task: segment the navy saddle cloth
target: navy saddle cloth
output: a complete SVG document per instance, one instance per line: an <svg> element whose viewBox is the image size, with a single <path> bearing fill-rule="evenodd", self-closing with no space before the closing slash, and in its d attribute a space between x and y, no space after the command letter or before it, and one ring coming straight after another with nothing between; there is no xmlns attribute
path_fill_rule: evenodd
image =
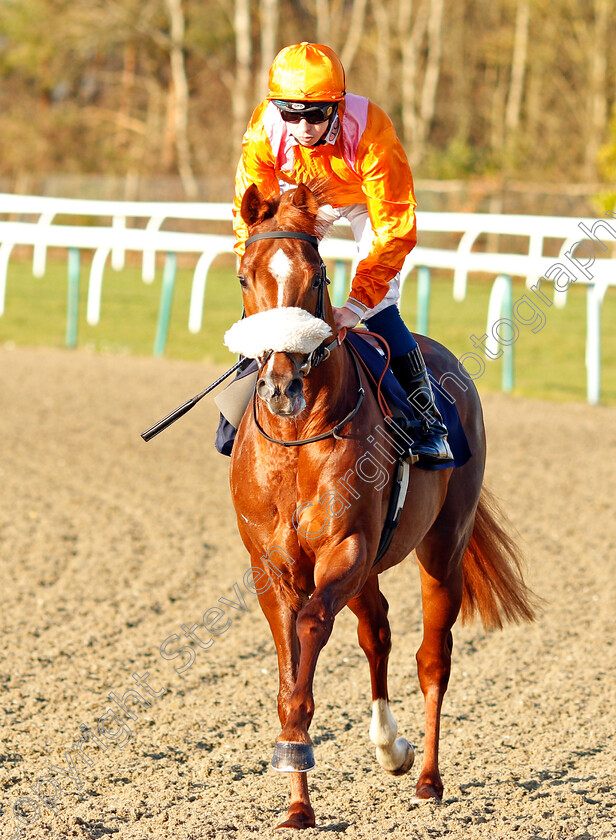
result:
<svg viewBox="0 0 616 840"><path fill-rule="evenodd" d="M450 402L438 389L434 389L435 401L448 431L448 440L454 456L453 466L458 467L463 466L469 459L472 454L454 402ZM381 388L386 401L392 409L397 409L411 421L417 420L412 408L406 399L406 394L389 367L383 378ZM377 381L381 375L385 362L383 355L372 345L359 335L349 331L346 338L357 350L366 366ZM237 430L221 415L220 423L217 432L215 444L217 451L225 455L230 455ZM448 468L453 465L449 461L442 464L415 464L422 469L435 470ZM237 378L242 378L257 370L257 362L252 362L245 371L241 372Z"/></svg>

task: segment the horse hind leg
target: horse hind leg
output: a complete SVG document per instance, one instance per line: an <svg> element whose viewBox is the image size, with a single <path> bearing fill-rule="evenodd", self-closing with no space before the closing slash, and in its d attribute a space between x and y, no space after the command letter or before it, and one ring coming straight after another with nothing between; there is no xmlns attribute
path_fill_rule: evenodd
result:
<svg viewBox="0 0 616 840"><path fill-rule="evenodd" d="M372 718L369 732L370 738L375 745L377 761L388 772L394 775L403 775L409 771L414 761L414 748L405 738L397 737L397 724L390 709L387 686L387 669L389 654L391 650L391 634L387 616L388 605L378 586L378 577L374 575L369 578L361 593L350 601L348 605L358 619L358 640L368 660L370 671L373 701Z"/></svg>
<svg viewBox="0 0 616 840"><path fill-rule="evenodd" d="M418 675L425 699L426 717L424 763L417 785L417 800L442 798L443 787L438 767L438 753L441 707L449 680L453 642L451 629L461 609L463 620L479 612L485 627L502 627L504 621L529 621L534 619L537 601L522 579L516 554L516 547L499 520L501 516L491 496L485 489L477 490L478 504L476 509L467 510L472 496L472 483L464 478L463 467L450 483L447 500L436 521L416 551L420 569L424 623L424 638L417 653ZM475 488L480 484L480 476L475 477Z"/></svg>
<svg viewBox="0 0 616 840"><path fill-rule="evenodd" d="M387 700L380 698L373 701L372 718L369 733L371 739L376 746L376 754L377 760L381 767L393 775L397 776L407 774L413 765L415 754L413 745L404 737L397 737L397 724L392 714Z"/></svg>
<svg viewBox="0 0 616 840"><path fill-rule="evenodd" d="M416 786L416 800L423 801L432 799L441 800L443 793L443 786L438 763L441 710L450 675L453 638L451 630L460 610L463 589L462 562L467 540L461 539L454 548L440 537L429 535L416 550L420 571L423 612L423 640L416 655L419 680L425 703L425 740L423 765Z"/></svg>

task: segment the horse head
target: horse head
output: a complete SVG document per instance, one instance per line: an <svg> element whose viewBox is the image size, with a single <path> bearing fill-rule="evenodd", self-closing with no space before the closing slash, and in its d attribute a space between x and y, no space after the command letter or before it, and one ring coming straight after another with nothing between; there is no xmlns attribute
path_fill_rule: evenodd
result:
<svg viewBox="0 0 616 840"><path fill-rule="evenodd" d="M239 269L239 278L243 294L245 317L226 333L225 342L232 351L258 360L259 366L257 393L274 415L294 418L306 408L304 380L315 360L315 352L333 332L333 314L325 289L327 282L324 266L317 249L319 228L318 215L319 203L313 191L304 184L285 192L279 197L266 199L254 184L247 189L242 201L241 216L248 227L249 235Z"/></svg>

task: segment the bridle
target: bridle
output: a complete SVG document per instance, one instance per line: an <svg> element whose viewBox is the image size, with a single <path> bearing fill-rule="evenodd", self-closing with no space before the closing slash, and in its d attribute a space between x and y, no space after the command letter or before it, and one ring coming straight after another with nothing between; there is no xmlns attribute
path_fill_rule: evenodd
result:
<svg viewBox="0 0 616 840"><path fill-rule="evenodd" d="M316 249L320 264L319 273L319 284L317 290L317 302L314 316L324 321L325 313L325 287L330 284L326 271L326 267L318 249L319 240L316 236L298 231L277 230L258 233L252 235L245 242L246 247L256 241L266 239L297 239L309 242ZM351 354L359 383L357 403L341 422L328 431L312 437L300 440L286 441L275 439L268 435L258 421L256 403L256 389L253 395L253 418L259 433L269 441L287 447L304 445L313 442L332 436L336 439L341 439L339 432L357 413L363 401L364 394L359 367L355 355ZM309 356L305 365L307 369L303 376L307 376L311 369L318 366L328 359L332 351L344 341L345 332L337 336L327 345L320 344ZM258 360L259 367L262 371L274 351L269 351Z"/></svg>
<svg viewBox="0 0 616 840"><path fill-rule="evenodd" d="M309 242L315 249L319 258L319 279L317 303L314 316L323 320L325 316L325 287L330 284L326 271L326 267L322 259L318 249L319 240L316 236L298 231L292 231L279 230L273 231L257 233L248 238L245 243L246 247L253 242L266 239L296 239Z"/></svg>

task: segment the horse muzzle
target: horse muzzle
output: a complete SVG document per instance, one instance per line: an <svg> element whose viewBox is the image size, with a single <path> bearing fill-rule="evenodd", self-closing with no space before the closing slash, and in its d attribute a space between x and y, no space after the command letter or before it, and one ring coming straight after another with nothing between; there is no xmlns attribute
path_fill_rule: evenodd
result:
<svg viewBox="0 0 616 840"><path fill-rule="evenodd" d="M295 417L305 409L306 403L303 394L303 382L300 377L294 376L286 384L280 377L276 377L268 372L258 379L256 388L257 394L261 400L265 402L270 412L276 416Z"/></svg>

